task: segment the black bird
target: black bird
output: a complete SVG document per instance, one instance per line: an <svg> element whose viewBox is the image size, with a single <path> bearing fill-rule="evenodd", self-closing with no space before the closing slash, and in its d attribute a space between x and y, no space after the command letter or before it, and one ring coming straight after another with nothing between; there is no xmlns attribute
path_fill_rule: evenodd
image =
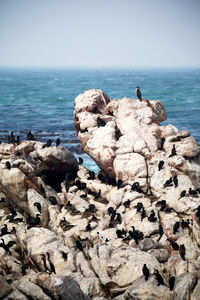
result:
<svg viewBox="0 0 200 300"><path fill-rule="evenodd" d="M56 146L57 148L60 144L60 138L57 138L56 141Z"/></svg>
<svg viewBox="0 0 200 300"><path fill-rule="evenodd" d="M17 243L13 241L9 241L6 245L4 239L0 239L2 240L2 243L0 243L0 248L1 246L4 250L6 252L10 254L13 254L11 253L9 248L10 248L15 244Z"/></svg>
<svg viewBox="0 0 200 300"><path fill-rule="evenodd" d="M30 216L26 218L26 223L31 226L34 226L39 224L40 223L40 219L39 216L41 215L37 214L36 217L32 217Z"/></svg>
<svg viewBox="0 0 200 300"><path fill-rule="evenodd" d="M174 224L173 229L173 234L177 234L176 233L178 230L180 226L180 222L178 221Z"/></svg>
<svg viewBox="0 0 200 300"><path fill-rule="evenodd" d="M175 281L175 277L173 276L172 275L169 279L169 285L170 291L173 291Z"/></svg>
<svg viewBox="0 0 200 300"><path fill-rule="evenodd" d="M176 189L178 186L178 179L176 174L173 179L173 181Z"/></svg>
<svg viewBox="0 0 200 300"><path fill-rule="evenodd" d="M159 225L159 228L158 233L160 234L160 238L161 238L164 232L163 229L162 225Z"/></svg>
<svg viewBox="0 0 200 300"><path fill-rule="evenodd" d="M166 206L166 200L161 200L157 202L156 205L157 206L161 206L160 210L163 211L165 210Z"/></svg>
<svg viewBox="0 0 200 300"><path fill-rule="evenodd" d="M161 160L158 165L158 171L159 171L163 168L164 164L164 162L165 161Z"/></svg>
<svg viewBox="0 0 200 300"><path fill-rule="evenodd" d="M121 224L122 220L120 213L116 213L116 219L119 224L120 222Z"/></svg>
<svg viewBox="0 0 200 300"><path fill-rule="evenodd" d="M113 186L116 185L116 181L115 178L114 178L110 176L108 176L107 181L108 184Z"/></svg>
<svg viewBox="0 0 200 300"><path fill-rule="evenodd" d="M68 254L63 251L61 251L63 259L66 260L68 258Z"/></svg>
<svg viewBox="0 0 200 300"><path fill-rule="evenodd" d="M111 215L113 213L114 209L113 207L109 207L107 210L109 215Z"/></svg>
<svg viewBox="0 0 200 300"><path fill-rule="evenodd" d="M175 242L170 239L166 239L171 243L172 248L176 251L180 250L179 249L179 245Z"/></svg>
<svg viewBox="0 0 200 300"><path fill-rule="evenodd" d="M164 281L162 276L160 274L158 270L155 270L155 275L158 282L158 287L160 285L164 285Z"/></svg>
<svg viewBox="0 0 200 300"><path fill-rule="evenodd" d="M116 213L116 211L114 210L111 214L110 220L111 222L115 219Z"/></svg>
<svg viewBox="0 0 200 300"><path fill-rule="evenodd" d="M143 192L142 191L139 185L139 182L134 182L131 187L131 191L135 191L139 193Z"/></svg>
<svg viewBox="0 0 200 300"><path fill-rule="evenodd" d="M86 227L86 231L90 232L92 230L91 227L90 223L88 223Z"/></svg>
<svg viewBox="0 0 200 300"><path fill-rule="evenodd" d="M181 222L181 226L183 229L189 227L190 223L188 218L187 221L182 220Z"/></svg>
<svg viewBox="0 0 200 300"><path fill-rule="evenodd" d="M172 176L170 179L165 182L164 187L171 186L172 186Z"/></svg>
<svg viewBox="0 0 200 300"><path fill-rule="evenodd" d="M149 221L152 222L156 222L157 221L157 217L155 217L155 213L152 209L150 216L148 218Z"/></svg>
<svg viewBox="0 0 200 300"><path fill-rule="evenodd" d="M184 198L186 194L186 190L183 190L180 194L181 199L183 196Z"/></svg>
<svg viewBox="0 0 200 300"><path fill-rule="evenodd" d="M43 262L45 270L45 271L49 272L49 271L47 267L46 261L46 257L45 254L41 254L41 258Z"/></svg>
<svg viewBox="0 0 200 300"><path fill-rule="evenodd" d="M56 198L53 196L49 196L49 200L51 203L51 205L57 205L57 203L58 203Z"/></svg>
<svg viewBox="0 0 200 300"><path fill-rule="evenodd" d="M192 195L197 195L197 191L196 190L192 190L190 186L189 190L189 194Z"/></svg>
<svg viewBox="0 0 200 300"><path fill-rule="evenodd" d="M50 259L50 255L48 251L47 253L47 259L48 259L51 271L51 273L55 273L56 274L55 268L53 264Z"/></svg>
<svg viewBox="0 0 200 300"><path fill-rule="evenodd" d="M15 138L13 130L10 135L10 142L14 144L15 144Z"/></svg>
<svg viewBox="0 0 200 300"><path fill-rule="evenodd" d="M41 204L39 202L35 202L34 205L35 206L36 206L40 214L41 214Z"/></svg>
<svg viewBox="0 0 200 300"><path fill-rule="evenodd" d="M142 208L141 215L141 220L143 220L146 216L146 212L144 208Z"/></svg>
<svg viewBox="0 0 200 300"><path fill-rule="evenodd" d="M130 203L131 203L129 199L128 200L123 203L123 204L126 208L130 207Z"/></svg>
<svg viewBox="0 0 200 300"><path fill-rule="evenodd" d="M88 129L86 128L82 129L80 129L80 132L83 133L88 132Z"/></svg>
<svg viewBox="0 0 200 300"><path fill-rule="evenodd" d="M52 140L50 139L46 142L47 143L43 145L42 148L50 147L52 143Z"/></svg>
<svg viewBox="0 0 200 300"><path fill-rule="evenodd" d="M149 273L150 275L149 270L146 265L145 263L142 269L143 274L145 277L146 282L147 281L149 277Z"/></svg>
<svg viewBox="0 0 200 300"><path fill-rule="evenodd" d="M185 257L186 250L184 244L181 244L179 248L179 253L181 257L184 261L186 260Z"/></svg>
<svg viewBox="0 0 200 300"><path fill-rule="evenodd" d="M87 193L83 194L79 196L84 199L87 198Z"/></svg>
<svg viewBox="0 0 200 300"><path fill-rule="evenodd" d="M99 117L97 119L97 125L98 127L102 127L106 125L106 122Z"/></svg>
<svg viewBox="0 0 200 300"><path fill-rule="evenodd" d="M100 181L104 183L106 182L106 177L101 173L99 173L98 176L97 176Z"/></svg>
<svg viewBox="0 0 200 300"><path fill-rule="evenodd" d="M89 207L84 211L86 212L90 211L88 212L93 212L95 209L96 208L94 204L89 204Z"/></svg>
<svg viewBox="0 0 200 300"><path fill-rule="evenodd" d="M122 179L118 179L117 182L117 187L118 189L121 188L123 181L122 183Z"/></svg>
<svg viewBox="0 0 200 300"><path fill-rule="evenodd" d="M83 159L80 157L78 157L78 163L80 166L83 162Z"/></svg>
<svg viewBox="0 0 200 300"><path fill-rule="evenodd" d="M116 140L120 140L119 139L122 135L119 129L117 127L115 130L115 136Z"/></svg>
<svg viewBox="0 0 200 300"><path fill-rule="evenodd" d="M136 94L139 100L142 101L142 94L140 90L140 87L137 86L135 92L136 90Z"/></svg>
<svg viewBox="0 0 200 300"><path fill-rule="evenodd" d="M112 111L108 111L108 115L113 116L113 112Z"/></svg>
<svg viewBox="0 0 200 300"><path fill-rule="evenodd" d="M173 208L170 207L166 207L165 210L166 213L171 213L169 212L173 211Z"/></svg>
<svg viewBox="0 0 200 300"><path fill-rule="evenodd" d="M26 137L27 140L35 140L34 135L30 132L32 131L29 131Z"/></svg>
<svg viewBox="0 0 200 300"><path fill-rule="evenodd" d="M19 152L18 150L15 154L16 156L20 156L21 154L20 150Z"/></svg>
<svg viewBox="0 0 200 300"><path fill-rule="evenodd" d="M88 170L90 171L88 171L89 177L86 179L90 180L94 180L95 178L95 172L93 171Z"/></svg>
<svg viewBox="0 0 200 300"><path fill-rule="evenodd" d="M137 212L140 212L143 207L143 204L140 202L138 202L135 208L136 208Z"/></svg>
<svg viewBox="0 0 200 300"><path fill-rule="evenodd" d="M159 145L158 150L163 150L163 147L165 142L165 138L163 136L160 141L160 147Z"/></svg>
<svg viewBox="0 0 200 300"><path fill-rule="evenodd" d="M17 216L16 210L15 210L11 207L9 207L10 213L11 211L11 216L9 216L9 220L12 221L14 220L15 216Z"/></svg>
<svg viewBox="0 0 200 300"><path fill-rule="evenodd" d="M6 161L6 166L8 169L9 171L11 169L11 165L9 161Z"/></svg>
<svg viewBox="0 0 200 300"><path fill-rule="evenodd" d="M178 154L176 152L175 144L173 144L173 149L172 147L171 153L169 157L172 157Z"/></svg>
<svg viewBox="0 0 200 300"><path fill-rule="evenodd" d="M116 230L116 234L118 238L123 238L121 239L125 238L126 234L127 233L123 230L118 230L120 229Z"/></svg>
<svg viewBox="0 0 200 300"><path fill-rule="evenodd" d="M82 243L78 240L76 240L76 245L79 250L83 252L83 248Z"/></svg>
<svg viewBox="0 0 200 300"><path fill-rule="evenodd" d="M5 225L1 228L1 232L0 236L7 235L5 234L9 234L12 232L8 232L7 225L8 224L3 224Z"/></svg>

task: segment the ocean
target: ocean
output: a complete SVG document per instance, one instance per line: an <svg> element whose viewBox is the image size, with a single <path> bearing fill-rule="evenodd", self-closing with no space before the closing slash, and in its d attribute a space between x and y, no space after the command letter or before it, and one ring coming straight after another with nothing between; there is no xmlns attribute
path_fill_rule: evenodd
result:
<svg viewBox="0 0 200 300"><path fill-rule="evenodd" d="M0 140L4 142L12 130L15 135L20 135L21 140L25 137L28 131L32 131L37 140L44 142L51 138L54 142L60 136L61 143L73 152L76 157L81 156L84 160L84 164L91 170L97 171L98 168L92 159L84 153L77 138L73 120L74 100L77 95L85 90L93 88L103 90L111 98L121 98L125 96L135 98L135 87L139 86L142 92L143 98L151 100L158 99L162 101L165 107L168 118L162 125L172 124L180 130L188 129L200 144L200 69L123 69L40 69L0 68L0 107L1 111L0 126Z"/></svg>

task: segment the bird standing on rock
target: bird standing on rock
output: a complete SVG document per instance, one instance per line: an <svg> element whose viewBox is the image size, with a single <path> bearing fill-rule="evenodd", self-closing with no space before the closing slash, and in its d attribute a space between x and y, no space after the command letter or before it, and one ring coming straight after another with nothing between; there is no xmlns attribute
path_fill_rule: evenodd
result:
<svg viewBox="0 0 200 300"><path fill-rule="evenodd" d="M136 94L139 100L142 101L142 94L140 90L140 87L136 87Z"/></svg>

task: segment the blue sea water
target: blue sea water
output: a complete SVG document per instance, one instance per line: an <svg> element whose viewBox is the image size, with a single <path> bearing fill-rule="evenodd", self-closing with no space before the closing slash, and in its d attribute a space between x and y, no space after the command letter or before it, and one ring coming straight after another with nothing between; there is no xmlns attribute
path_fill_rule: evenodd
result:
<svg viewBox="0 0 200 300"><path fill-rule="evenodd" d="M180 130L186 129L190 130L192 135L200 142L200 69L96 69L26 69L0 68L0 106L1 110L0 127L0 140L4 141L6 136L12 131L23 138L31 130L36 136L38 140L45 141L51 138L54 140L59 136L65 146L72 150L76 156L83 156L86 165L91 169L96 170L98 169L90 157L83 153L77 138L73 120L74 100L77 95L85 90L93 88L101 89L112 98L121 98L125 96L135 98L135 87L140 86L144 98L151 100L156 99L160 99L164 105L169 119L161 124L165 125L171 123Z"/></svg>

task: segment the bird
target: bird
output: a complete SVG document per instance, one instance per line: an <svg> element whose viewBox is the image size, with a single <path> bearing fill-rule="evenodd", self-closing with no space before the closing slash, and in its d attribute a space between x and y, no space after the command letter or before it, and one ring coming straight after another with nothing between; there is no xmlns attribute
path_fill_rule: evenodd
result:
<svg viewBox="0 0 200 300"><path fill-rule="evenodd" d="M189 189L189 194L192 195L197 195L197 191L196 190L192 190L191 186Z"/></svg>
<svg viewBox="0 0 200 300"><path fill-rule="evenodd" d="M130 207L130 203L131 203L129 199L128 200L123 203L123 204L126 208Z"/></svg>
<svg viewBox="0 0 200 300"><path fill-rule="evenodd" d="M111 215L113 213L114 209L113 207L109 207L107 210L109 215Z"/></svg>
<svg viewBox="0 0 200 300"><path fill-rule="evenodd" d="M164 187L171 186L172 186L172 177L164 183Z"/></svg>
<svg viewBox="0 0 200 300"><path fill-rule="evenodd" d="M52 140L50 139L46 142L47 143L43 145L42 148L43 149L47 147L50 147L52 143Z"/></svg>
<svg viewBox="0 0 200 300"><path fill-rule="evenodd" d="M93 171L88 170L90 171L88 171L89 177L86 179L90 180L94 180L95 178L95 172Z"/></svg>
<svg viewBox="0 0 200 300"><path fill-rule="evenodd" d="M140 212L143 207L143 204L140 202L139 201L135 207L138 213L139 212Z"/></svg>
<svg viewBox="0 0 200 300"><path fill-rule="evenodd" d="M51 271L51 273L55 273L56 274L55 268L53 264L50 259L50 255L48 251L46 254L47 254L47 259L48 259Z"/></svg>
<svg viewBox="0 0 200 300"><path fill-rule="evenodd" d="M9 171L11 169L11 165L9 161L6 161L6 166L8 169Z"/></svg>
<svg viewBox="0 0 200 300"><path fill-rule="evenodd" d="M108 184L113 186L116 185L116 181L115 178L114 178L110 176L108 176L107 181Z"/></svg>
<svg viewBox="0 0 200 300"><path fill-rule="evenodd" d="M94 199L98 199L101 195L101 191L100 189L98 193L96 193L96 196L95 194Z"/></svg>
<svg viewBox="0 0 200 300"><path fill-rule="evenodd" d="M142 94L140 90L140 87L137 86L135 92L136 90L136 94L139 100L142 101Z"/></svg>
<svg viewBox="0 0 200 300"><path fill-rule="evenodd" d="M117 187L118 189L121 188L123 181L122 183L122 179L118 179L117 182Z"/></svg>
<svg viewBox="0 0 200 300"><path fill-rule="evenodd" d="M119 139L122 135L119 129L117 127L115 130L115 136L116 140L120 140Z"/></svg>
<svg viewBox="0 0 200 300"><path fill-rule="evenodd" d="M141 214L141 220L143 220L146 216L146 212L143 206Z"/></svg>
<svg viewBox="0 0 200 300"><path fill-rule="evenodd" d="M181 244L179 248L179 253L181 257L184 261L186 260L185 257L186 250L184 244Z"/></svg>
<svg viewBox="0 0 200 300"><path fill-rule="evenodd" d="M83 158L79 157L78 158L78 163L80 166L83 162Z"/></svg>
<svg viewBox="0 0 200 300"><path fill-rule="evenodd" d="M169 279L169 283L170 291L173 291L175 281L175 277L173 276L172 275Z"/></svg>
<svg viewBox="0 0 200 300"><path fill-rule="evenodd" d="M131 187L131 191L135 191L139 193L143 192L142 191L139 185L139 182L134 182Z"/></svg>
<svg viewBox="0 0 200 300"><path fill-rule="evenodd" d="M173 234L177 234L176 233L178 230L180 226L180 222L178 221L174 224L173 229Z"/></svg>
<svg viewBox="0 0 200 300"><path fill-rule="evenodd" d="M163 168L164 164L164 162L165 161L161 160L158 165L158 171L159 171Z"/></svg>
<svg viewBox="0 0 200 300"><path fill-rule="evenodd" d="M164 283L164 282L163 278L160 274L158 270L155 270L155 275L158 282L158 287L161 283L162 286Z"/></svg>
<svg viewBox="0 0 200 300"><path fill-rule="evenodd" d="M35 140L34 135L30 132L32 131L29 131L26 137L27 140Z"/></svg>
<svg viewBox="0 0 200 300"><path fill-rule="evenodd" d="M2 243L0 243L0 248L1 246L4 250L6 252L10 254L13 254L11 253L9 248L10 248L15 244L17 243L14 241L9 241L6 245L4 239L1 239Z"/></svg>
<svg viewBox="0 0 200 300"><path fill-rule="evenodd" d="M39 202L35 202L34 205L35 206L36 206L40 214L41 214L41 204Z"/></svg>
<svg viewBox="0 0 200 300"><path fill-rule="evenodd" d="M5 225L1 228L1 232L0 236L7 235L5 234L9 234L12 232L8 232L7 225L8 224L3 224Z"/></svg>
<svg viewBox="0 0 200 300"><path fill-rule="evenodd" d="M82 243L78 240L76 240L76 245L79 250L83 252L83 248Z"/></svg>
<svg viewBox="0 0 200 300"><path fill-rule="evenodd" d="M174 143L173 145L170 156L168 157L172 157L176 155L177 155L175 145Z"/></svg>
<svg viewBox="0 0 200 300"><path fill-rule="evenodd" d="M60 143L60 138L57 138L56 141L56 147L58 147Z"/></svg>
<svg viewBox="0 0 200 300"><path fill-rule="evenodd" d="M45 271L49 272L49 271L47 267L46 261L46 257L45 254L41 254L41 258L43 262L45 270Z"/></svg>
<svg viewBox="0 0 200 300"><path fill-rule="evenodd" d="M152 209L150 216L148 218L149 221L152 222L156 222L157 221L157 217L155 217L155 213Z"/></svg>
<svg viewBox="0 0 200 300"><path fill-rule="evenodd" d="M147 267L145 263L142 269L143 274L145 277L146 282L147 281L149 277L149 273L150 275L148 267Z"/></svg>
<svg viewBox="0 0 200 300"><path fill-rule="evenodd" d="M178 186L178 179L176 174L173 179L173 181L176 189Z"/></svg>
<svg viewBox="0 0 200 300"><path fill-rule="evenodd" d="M180 194L181 199L183 196L184 198L186 194L186 190L183 190Z"/></svg>
<svg viewBox="0 0 200 300"><path fill-rule="evenodd" d="M36 213L36 217L32 217L30 216L26 218L26 223L32 227L32 226L37 225L40 223L40 219L39 216L41 215L37 214Z"/></svg>
<svg viewBox="0 0 200 300"><path fill-rule="evenodd" d="M163 150L163 147L165 142L165 138L163 136L160 141L160 147L159 145L158 150Z"/></svg>
<svg viewBox="0 0 200 300"><path fill-rule="evenodd" d="M58 203L56 198L53 196L49 196L49 200L51 203L51 205L57 205L57 203Z"/></svg>
<svg viewBox="0 0 200 300"><path fill-rule="evenodd" d="M89 231L89 233L92 229L90 223L88 223L86 227L86 231Z"/></svg>
<svg viewBox="0 0 200 300"><path fill-rule="evenodd" d="M108 115L113 116L114 116L112 111L108 111Z"/></svg>
<svg viewBox="0 0 200 300"><path fill-rule="evenodd" d="M98 127L102 127L106 125L106 122L99 117L97 119L97 125Z"/></svg>
<svg viewBox="0 0 200 300"><path fill-rule="evenodd" d="M95 106L91 112L95 114L98 112L98 108L95 104Z"/></svg>
<svg viewBox="0 0 200 300"><path fill-rule="evenodd" d="M182 220L181 222L181 226L183 229L189 227L190 223L188 218L187 221Z"/></svg>
<svg viewBox="0 0 200 300"><path fill-rule="evenodd" d="M166 239L171 243L172 248L176 251L180 250L179 249L179 245L175 242L170 239Z"/></svg>

